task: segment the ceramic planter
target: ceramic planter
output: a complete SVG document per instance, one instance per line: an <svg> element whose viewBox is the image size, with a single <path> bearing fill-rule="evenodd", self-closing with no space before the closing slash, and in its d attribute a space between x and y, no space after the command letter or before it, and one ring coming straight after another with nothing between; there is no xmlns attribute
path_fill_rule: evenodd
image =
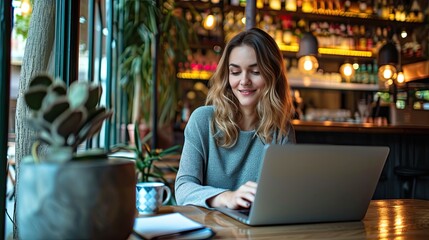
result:
<svg viewBox="0 0 429 240"><path fill-rule="evenodd" d="M70 162L63 164L31 164L23 163L20 167L17 207L17 219L19 238L25 239L127 239L132 231L136 210L136 187L134 162L126 160L110 159L79 162Z"/></svg>

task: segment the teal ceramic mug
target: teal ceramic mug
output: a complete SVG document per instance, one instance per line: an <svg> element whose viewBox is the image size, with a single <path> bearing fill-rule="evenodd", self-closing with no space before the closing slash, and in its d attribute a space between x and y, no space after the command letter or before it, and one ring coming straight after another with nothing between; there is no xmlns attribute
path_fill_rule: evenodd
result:
<svg viewBox="0 0 429 240"><path fill-rule="evenodd" d="M170 200L171 196L171 192L170 188L161 182L142 182L136 184L136 206L139 214L147 215L156 214L161 206L165 204ZM164 193L166 195L164 198Z"/></svg>

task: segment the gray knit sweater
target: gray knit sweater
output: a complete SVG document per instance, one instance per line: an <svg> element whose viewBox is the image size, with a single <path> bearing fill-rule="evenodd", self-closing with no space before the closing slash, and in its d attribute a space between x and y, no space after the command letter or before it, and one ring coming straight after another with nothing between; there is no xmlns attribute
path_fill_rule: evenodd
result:
<svg viewBox="0 0 429 240"><path fill-rule="evenodd" d="M262 161L262 155L265 144L255 134L255 130L249 131L240 131L236 144L230 148L226 148L217 146L210 127L214 110L213 106L203 106L194 110L185 129L184 134L185 140L183 148L178 172L175 184L175 196L178 205L191 205L202 206L208 208L206 200L227 190L235 190L248 181L257 181L260 165ZM289 131L289 135L282 138L281 144L291 143L295 143L295 135L292 126Z"/></svg>

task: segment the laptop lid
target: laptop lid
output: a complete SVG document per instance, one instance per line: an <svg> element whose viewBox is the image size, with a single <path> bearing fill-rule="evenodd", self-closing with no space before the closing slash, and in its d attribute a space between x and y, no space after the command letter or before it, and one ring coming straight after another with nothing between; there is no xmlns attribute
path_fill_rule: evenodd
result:
<svg viewBox="0 0 429 240"><path fill-rule="evenodd" d="M359 221L365 216L368 206L373 195L389 152L389 147L373 146L355 146L333 145L303 144L290 144L288 145L267 145L265 151L258 182L258 189L248 217L236 210L226 209L218 209L222 212L248 225L263 225L307 223L345 221Z"/></svg>

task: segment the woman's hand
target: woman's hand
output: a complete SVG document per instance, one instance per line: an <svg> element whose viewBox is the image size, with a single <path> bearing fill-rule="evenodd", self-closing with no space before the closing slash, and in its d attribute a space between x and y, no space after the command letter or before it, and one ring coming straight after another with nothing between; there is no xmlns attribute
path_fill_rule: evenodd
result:
<svg viewBox="0 0 429 240"><path fill-rule="evenodd" d="M257 188L257 182L248 181L243 185L239 187L236 191L227 191L213 197L207 200L208 205L213 208L218 207L226 207L231 209L246 208L250 207L254 200Z"/></svg>

